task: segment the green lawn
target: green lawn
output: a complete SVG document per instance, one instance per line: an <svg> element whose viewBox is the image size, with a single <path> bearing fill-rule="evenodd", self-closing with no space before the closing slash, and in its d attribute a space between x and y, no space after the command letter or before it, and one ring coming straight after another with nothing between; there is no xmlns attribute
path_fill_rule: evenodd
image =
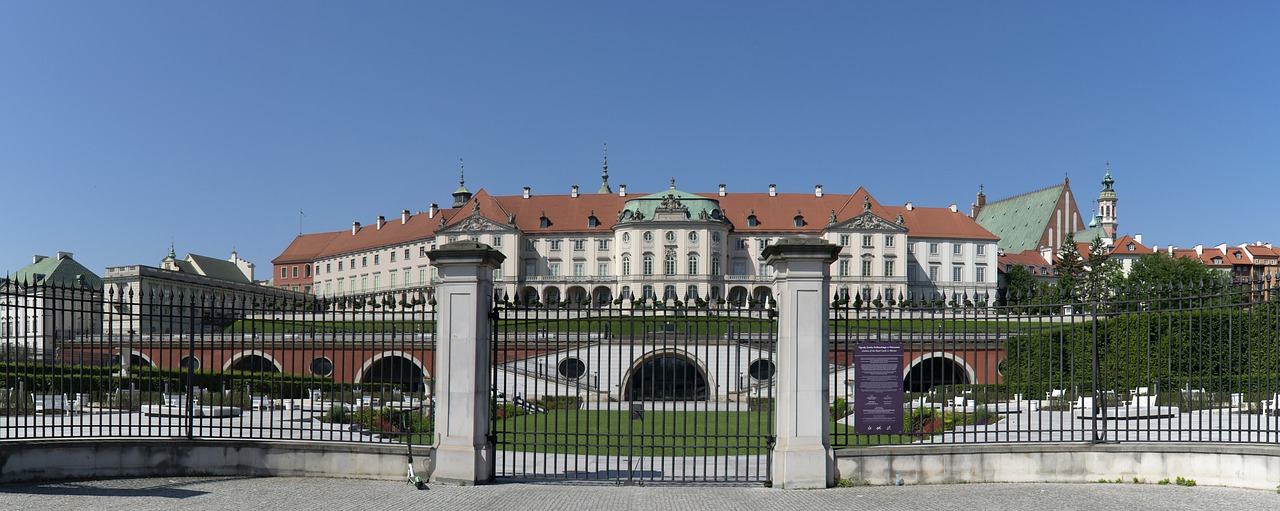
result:
<svg viewBox="0 0 1280 511"><path fill-rule="evenodd" d="M766 448L772 414L765 412L722 412L646 411L642 420L629 421L627 411L573 410L552 410L544 413L525 415L499 420L496 427L498 449L531 452L549 452L566 454L626 456L630 450L635 455L652 456L690 456L759 454ZM910 437L899 435L852 435L851 428L835 424L833 434L843 435L844 443L859 446L905 443L911 441ZM634 435L627 435L629 425Z"/></svg>
<svg viewBox="0 0 1280 511"><path fill-rule="evenodd" d="M350 321L318 320L312 321L294 320L252 319L250 320L236 320L223 330L227 333L262 333L266 334L279 333L433 333L435 329L435 321L420 321L395 320L379 321Z"/></svg>

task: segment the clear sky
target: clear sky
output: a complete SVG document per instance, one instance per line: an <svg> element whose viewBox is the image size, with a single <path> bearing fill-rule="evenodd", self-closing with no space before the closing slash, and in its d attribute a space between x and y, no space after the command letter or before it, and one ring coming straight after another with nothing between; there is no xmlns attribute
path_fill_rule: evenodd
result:
<svg viewBox="0 0 1280 511"><path fill-rule="evenodd" d="M271 262L302 228L303 232L331 231L449 202L464 157L468 188L500 195L567 193L574 183L591 192L599 185L601 143L608 142L611 184L626 183L632 193L662 190L673 176L685 191L765 191L772 182L783 192L850 192L863 185L883 203L968 207L981 183L992 201L1056 184L1068 175L1087 212L1109 160L1116 183L1120 229L1159 246L1280 241L1276 236L1280 150L1280 2L547 2L166 2L0 2L0 220L0 272L19 270L34 255L70 251L89 268L160 262L172 240L178 251L228 258L234 248L267 278Z"/></svg>

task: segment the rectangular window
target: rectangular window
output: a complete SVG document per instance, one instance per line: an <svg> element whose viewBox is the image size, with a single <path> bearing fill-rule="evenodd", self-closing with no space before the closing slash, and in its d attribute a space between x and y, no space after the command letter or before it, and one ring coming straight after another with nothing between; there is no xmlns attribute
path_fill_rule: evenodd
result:
<svg viewBox="0 0 1280 511"><path fill-rule="evenodd" d="M769 240L767 239L759 239L758 242L759 250L762 252L767 248L769 244Z"/></svg>
<svg viewBox="0 0 1280 511"><path fill-rule="evenodd" d="M961 282L962 278L963 268L959 266L953 266L953 282Z"/></svg>
<svg viewBox="0 0 1280 511"><path fill-rule="evenodd" d="M975 275L975 281L980 282L980 283L985 282L985 267L977 267Z"/></svg>
<svg viewBox="0 0 1280 511"><path fill-rule="evenodd" d="M420 257L427 257L428 251L427 247L428 246L424 245L419 247L420 249Z"/></svg>
<svg viewBox="0 0 1280 511"><path fill-rule="evenodd" d="M871 276L872 266L872 261L868 259L861 262L861 276Z"/></svg>
<svg viewBox="0 0 1280 511"><path fill-rule="evenodd" d="M742 238L740 238L736 240L736 245L738 249L742 250L746 250L747 248L747 240Z"/></svg>
<svg viewBox="0 0 1280 511"><path fill-rule="evenodd" d="M363 293L368 292L368 280L367 276L362 276L361 279L361 292Z"/></svg>
<svg viewBox="0 0 1280 511"><path fill-rule="evenodd" d="M392 271L389 275L389 288L395 289L397 281L396 276L397 276L396 272Z"/></svg>
<svg viewBox="0 0 1280 511"><path fill-rule="evenodd" d="M597 262L597 277L608 277L608 262Z"/></svg>
<svg viewBox="0 0 1280 511"><path fill-rule="evenodd" d="M939 273L939 266L929 266L929 280L936 283L938 281Z"/></svg>
<svg viewBox="0 0 1280 511"><path fill-rule="evenodd" d="M555 239L551 239L553 240L549 240L549 250L556 251L560 250L561 240Z"/></svg>
<svg viewBox="0 0 1280 511"><path fill-rule="evenodd" d="M407 268L404 270L405 284L406 287L412 287L413 284L412 279L413 275L410 268Z"/></svg>
<svg viewBox="0 0 1280 511"><path fill-rule="evenodd" d="M425 267L419 269L419 285L425 285L429 283L427 275L427 270Z"/></svg>
<svg viewBox="0 0 1280 511"><path fill-rule="evenodd" d="M379 254L375 254L373 258L374 260L374 264L375 266L379 264L380 264L380 256Z"/></svg>
<svg viewBox="0 0 1280 511"><path fill-rule="evenodd" d="M390 250L390 259L389 261L393 263L396 262L396 253L393 249L391 252Z"/></svg>
<svg viewBox="0 0 1280 511"><path fill-rule="evenodd" d="M850 263L848 259L842 259L838 261L838 272L837 272L839 276L849 276L850 272Z"/></svg>
<svg viewBox="0 0 1280 511"><path fill-rule="evenodd" d="M579 262L574 262L573 267L574 277L585 277L585 263Z"/></svg>
<svg viewBox="0 0 1280 511"><path fill-rule="evenodd" d="M492 247L497 248L502 248L502 235L493 235L492 240Z"/></svg>
<svg viewBox="0 0 1280 511"><path fill-rule="evenodd" d="M362 268L367 267L368 263L368 257L366 256L362 256L361 259L361 266ZM354 262L353 265L354 267Z"/></svg>
<svg viewBox="0 0 1280 511"><path fill-rule="evenodd" d="M410 250L411 249L408 248L404 249L404 260L406 261L410 260L411 256L410 255Z"/></svg>
<svg viewBox="0 0 1280 511"><path fill-rule="evenodd" d="M500 266L493 271L493 278L496 282L497 281L501 280L503 277L503 270Z"/></svg>
<svg viewBox="0 0 1280 511"><path fill-rule="evenodd" d="M732 275L746 275L746 269L745 262L735 261L732 265Z"/></svg>
<svg viewBox="0 0 1280 511"><path fill-rule="evenodd" d="M348 285L349 293L350 294L355 294L355 288L356 282L354 278L353 278L349 281L349 287Z"/></svg>
<svg viewBox="0 0 1280 511"><path fill-rule="evenodd" d="M338 263L338 271L343 271L343 263L344 262L340 261Z"/></svg>
<svg viewBox="0 0 1280 511"><path fill-rule="evenodd" d="M698 259L696 255L693 255L688 258L688 275L697 275L699 270L698 265Z"/></svg>
<svg viewBox="0 0 1280 511"><path fill-rule="evenodd" d="M585 251L585 245L586 239L573 239L573 247L574 251Z"/></svg>
<svg viewBox="0 0 1280 511"><path fill-rule="evenodd" d="M962 253L962 244L957 243L953 243L952 246L953 250L953 254L958 255Z"/></svg>
<svg viewBox="0 0 1280 511"><path fill-rule="evenodd" d="M536 264L534 260L529 260L525 262L525 268L524 272L526 276L536 276Z"/></svg>
<svg viewBox="0 0 1280 511"><path fill-rule="evenodd" d="M549 276L555 277L560 275L559 269L560 269L560 262L550 262L549 265Z"/></svg>
<svg viewBox="0 0 1280 511"><path fill-rule="evenodd" d="M980 256L985 254L985 245L981 244L977 244L976 247L976 254Z"/></svg>
<svg viewBox="0 0 1280 511"><path fill-rule="evenodd" d="M536 240L530 239L525 239L525 249L531 251L536 250Z"/></svg>
<svg viewBox="0 0 1280 511"><path fill-rule="evenodd" d="M862 235L862 247L866 248L873 247L873 235Z"/></svg>
<svg viewBox="0 0 1280 511"><path fill-rule="evenodd" d="M841 234L839 237L839 246L849 246L850 242L850 236L847 234Z"/></svg>
<svg viewBox="0 0 1280 511"><path fill-rule="evenodd" d="M327 281L325 282L324 291L324 295L326 296L330 296L331 288L331 282Z"/></svg>
<svg viewBox="0 0 1280 511"><path fill-rule="evenodd" d="M884 242L884 246L887 247L893 247L894 245L894 239L893 235L885 235Z"/></svg>
<svg viewBox="0 0 1280 511"><path fill-rule="evenodd" d="M373 278L373 290L376 291L380 290L380 275L374 275Z"/></svg>
<svg viewBox="0 0 1280 511"><path fill-rule="evenodd" d="M325 272L327 273L331 273L331 263L326 263L325 268Z"/></svg>
<svg viewBox="0 0 1280 511"><path fill-rule="evenodd" d="M605 251L609 250L609 239L599 239L598 242L598 247L597 245L598 250Z"/></svg>
<svg viewBox="0 0 1280 511"><path fill-rule="evenodd" d="M281 279L286 279L288 278L287 267L281 267L280 276Z"/></svg>
<svg viewBox="0 0 1280 511"><path fill-rule="evenodd" d="M717 276L721 275L721 265L720 261L718 257L713 257L711 260L711 276Z"/></svg>
<svg viewBox="0 0 1280 511"><path fill-rule="evenodd" d="M885 260L884 263L884 277L894 277L894 265L892 260Z"/></svg>
<svg viewBox="0 0 1280 511"><path fill-rule="evenodd" d="M937 243L930 243L929 246L929 252L927 252L931 255L937 255L939 252L939 244Z"/></svg>

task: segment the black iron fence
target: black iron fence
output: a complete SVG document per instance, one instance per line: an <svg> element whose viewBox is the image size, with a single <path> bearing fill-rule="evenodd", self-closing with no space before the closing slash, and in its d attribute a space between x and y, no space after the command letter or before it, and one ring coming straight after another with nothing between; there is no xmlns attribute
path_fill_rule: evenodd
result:
<svg viewBox="0 0 1280 511"><path fill-rule="evenodd" d="M90 437L159 437L324 440L347 442L429 442L433 428L430 372L434 354L434 317L424 289L323 300L264 287L261 292L141 285L109 286L106 291L78 286L36 285L0 280L0 439Z"/></svg>
<svg viewBox="0 0 1280 511"><path fill-rule="evenodd" d="M492 316L495 412L492 425L499 477L604 480L626 483L685 481L714 482L768 482L774 437L774 380L777 323L771 310L703 307L650 300L600 307L499 305Z"/></svg>
<svg viewBox="0 0 1280 511"><path fill-rule="evenodd" d="M1280 442L1280 298L1274 282L1231 283L1214 281L1181 286L1080 290L1064 295L1051 288L1035 293L1012 293L999 298L958 291L919 297L833 299L831 316L832 438L836 447L900 443L1084 442ZM858 345L901 346L900 397L890 404L902 410L902 427L891 434L867 434L854 428L859 421L878 413L857 402L861 387L853 353Z"/></svg>

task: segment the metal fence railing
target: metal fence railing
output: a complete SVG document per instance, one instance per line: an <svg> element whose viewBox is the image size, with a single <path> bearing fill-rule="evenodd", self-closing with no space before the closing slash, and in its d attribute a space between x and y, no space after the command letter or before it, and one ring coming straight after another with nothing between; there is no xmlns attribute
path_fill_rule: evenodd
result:
<svg viewBox="0 0 1280 511"><path fill-rule="evenodd" d="M434 345L434 317L425 289L323 300L264 287L261 292L153 287L111 287L106 291L79 286L37 285L0 280L0 440L47 438L158 437L318 440L346 442L397 442L409 435L422 435L415 443L427 441L433 430L430 378Z"/></svg>
<svg viewBox="0 0 1280 511"><path fill-rule="evenodd" d="M920 297L833 299L830 350L833 385L832 441L836 447L900 443L948 444L1014 442L1280 442L1280 306L1273 281L1250 283L1219 282L1148 289L1117 288L1062 296L1051 287L1036 293L1010 293L1002 299L957 291ZM902 346L901 388L902 428L893 434L858 434L858 376L852 354L856 346L872 344Z"/></svg>

